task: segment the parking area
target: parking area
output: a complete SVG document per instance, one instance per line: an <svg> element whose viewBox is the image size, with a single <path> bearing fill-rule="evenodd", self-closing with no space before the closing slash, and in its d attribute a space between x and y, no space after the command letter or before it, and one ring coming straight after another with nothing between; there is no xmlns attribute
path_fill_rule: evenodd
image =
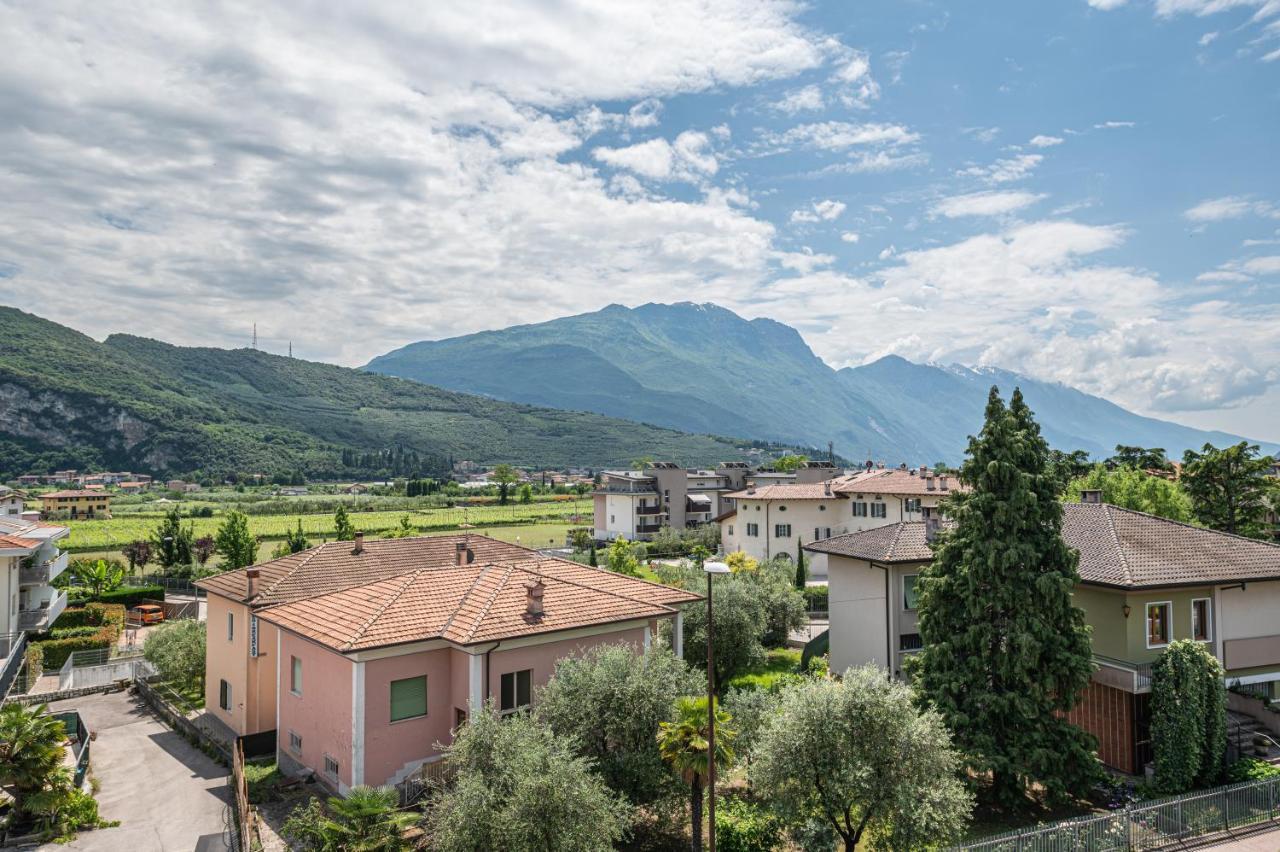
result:
<svg viewBox="0 0 1280 852"><path fill-rule="evenodd" d="M50 845L40 848L103 852L123 850L130 852L222 852L227 849L223 834L230 792L227 782L228 770L189 744L155 717L141 700L125 692L84 696L50 704L52 712L76 708L96 736L91 749L91 772L101 785L97 797L103 818L121 820L119 827L81 833L75 842L62 846Z"/></svg>

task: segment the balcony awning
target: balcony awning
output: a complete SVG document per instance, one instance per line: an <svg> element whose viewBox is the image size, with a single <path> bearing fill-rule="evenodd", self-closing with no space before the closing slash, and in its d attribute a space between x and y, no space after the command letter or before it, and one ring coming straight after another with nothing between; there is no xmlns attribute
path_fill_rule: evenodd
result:
<svg viewBox="0 0 1280 852"><path fill-rule="evenodd" d="M691 494L686 496L689 503L694 504L704 505L708 507L712 506L712 501L711 496L699 494Z"/></svg>

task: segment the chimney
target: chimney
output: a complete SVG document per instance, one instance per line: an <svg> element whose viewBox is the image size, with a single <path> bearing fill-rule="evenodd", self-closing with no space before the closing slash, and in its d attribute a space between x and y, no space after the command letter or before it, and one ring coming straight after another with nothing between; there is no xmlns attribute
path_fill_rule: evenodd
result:
<svg viewBox="0 0 1280 852"><path fill-rule="evenodd" d="M922 477L928 476L930 468L926 465L921 465L919 469L919 475Z"/></svg>
<svg viewBox="0 0 1280 852"><path fill-rule="evenodd" d="M947 476L943 475L939 477L940 485L940 490L944 491L948 490L948 480Z"/></svg>
<svg viewBox="0 0 1280 852"><path fill-rule="evenodd" d="M354 536L354 547L352 552L357 555L362 553L364 549L364 535L362 531L357 531Z"/></svg>
<svg viewBox="0 0 1280 852"><path fill-rule="evenodd" d="M459 566L470 564L474 561L474 553L465 541L461 541L456 543L455 564Z"/></svg>
<svg viewBox="0 0 1280 852"><path fill-rule="evenodd" d="M1103 502L1101 490L1095 490L1087 489L1081 491L1081 503L1092 504L1100 504Z"/></svg>
<svg viewBox="0 0 1280 852"><path fill-rule="evenodd" d="M526 584L527 598L527 606L526 613L530 616L539 617L543 615L544 611L543 599L545 586L540 578L533 582Z"/></svg>
<svg viewBox="0 0 1280 852"><path fill-rule="evenodd" d="M935 490L935 480L933 476L926 476L926 490L931 491Z"/></svg>
<svg viewBox="0 0 1280 852"><path fill-rule="evenodd" d="M941 519L932 513L924 519L926 543L931 543L935 540L940 530Z"/></svg>
<svg viewBox="0 0 1280 852"><path fill-rule="evenodd" d="M254 597L256 589L256 582L259 576L259 569L256 567L248 567L245 572L247 587L246 596L246 600L250 600Z"/></svg>

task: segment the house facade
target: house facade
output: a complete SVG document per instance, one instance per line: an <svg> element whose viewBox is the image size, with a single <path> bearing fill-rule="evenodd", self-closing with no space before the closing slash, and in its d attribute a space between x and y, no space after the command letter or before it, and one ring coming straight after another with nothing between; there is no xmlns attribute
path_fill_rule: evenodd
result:
<svg viewBox="0 0 1280 852"><path fill-rule="evenodd" d="M1097 502L1064 505L1063 539L1080 553L1080 578L1073 597L1090 624L1095 673L1069 718L1098 737L1103 763L1126 772L1139 772L1150 758L1149 721L1150 666L1171 641L1190 638L1202 642L1224 665L1229 683L1239 683L1269 697L1280 697L1280 546L1189 526ZM923 648L918 628L915 582L932 557L928 528L925 522L907 522L833 538L808 547L828 557L831 670L873 662L902 677L904 659Z"/></svg>
<svg viewBox="0 0 1280 852"><path fill-rule="evenodd" d="M200 581L209 594L206 707L238 735L275 730L279 765L288 773L310 772L341 794L357 784L397 785L424 764L438 759L459 724L489 700L503 713L528 707L559 659L601 643L628 643L640 652L649 645L661 620L681 620L679 605L699 598L686 592L558 559L484 537L464 535L331 543L238 572Z"/></svg>
<svg viewBox="0 0 1280 852"><path fill-rule="evenodd" d="M796 558L801 545L895 523L921 520L927 510L937 510L942 499L960 487L954 476L938 475L926 468L870 468L818 482L752 486L726 495L734 507L716 519L720 522L722 547L726 553L741 551L758 560L774 558ZM825 554L815 551L810 566L812 576L827 576Z"/></svg>
<svg viewBox="0 0 1280 852"><path fill-rule="evenodd" d="M6 695L21 666L28 632L48 629L65 608L67 603L66 591L53 587L53 582L68 566L68 556L57 544L70 533L66 527L23 520L21 506L17 515L0 517L0 701Z"/></svg>
<svg viewBox="0 0 1280 852"><path fill-rule="evenodd" d="M40 495L42 517L49 518L89 519L97 518L106 519L111 518L110 509L111 494L102 489L74 489L50 492Z"/></svg>
<svg viewBox="0 0 1280 852"><path fill-rule="evenodd" d="M745 485L752 470L745 463L725 463L712 470L686 469L669 462L658 462L642 470L602 472L600 486L593 492L595 539L605 541L620 537L640 541L650 540L663 526L679 529L710 523L728 507L724 495Z"/></svg>

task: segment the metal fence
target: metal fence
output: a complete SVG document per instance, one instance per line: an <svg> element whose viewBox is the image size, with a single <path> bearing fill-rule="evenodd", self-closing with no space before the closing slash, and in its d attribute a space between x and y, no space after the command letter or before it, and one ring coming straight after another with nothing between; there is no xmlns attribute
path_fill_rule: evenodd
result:
<svg viewBox="0 0 1280 852"><path fill-rule="evenodd" d="M1142 803L1105 815L1078 818L1039 828L1010 832L952 849L976 852L1074 852L1081 849L1090 852L1128 852L1132 850L1158 850L1176 846L1193 839L1235 830L1255 827L1280 819L1280 779L1272 778L1238 784Z"/></svg>
<svg viewBox="0 0 1280 852"><path fill-rule="evenodd" d="M154 667L142 657L140 648L129 652L114 646L110 648L79 651L71 653L60 670L58 691L108 685L117 681L148 677L156 673Z"/></svg>
<svg viewBox="0 0 1280 852"><path fill-rule="evenodd" d="M0 701L7 697L11 689L17 681L19 673L23 667L26 649L26 635L23 631L22 632L0 633ZM25 691L26 685L24 681L21 688Z"/></svg>
<svg viewBox="0 0 1280 852"><path fill-rule="evenodd" d="M232 788L228 826L231 841L230 848L236 852L252 852L254 837L251 808L248 800L247 783L244 773L244 756L241 743L238 739L232 745L231 770L229 781Z"/></svg>

